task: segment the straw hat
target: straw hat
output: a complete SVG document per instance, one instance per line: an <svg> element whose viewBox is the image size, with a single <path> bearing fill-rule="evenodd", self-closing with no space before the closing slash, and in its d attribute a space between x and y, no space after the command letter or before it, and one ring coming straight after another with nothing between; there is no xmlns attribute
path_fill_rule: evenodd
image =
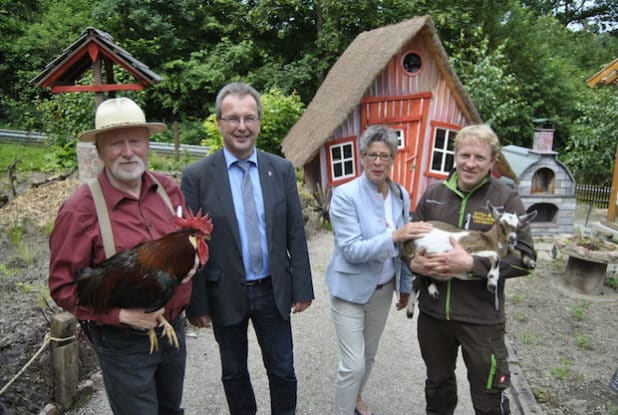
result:
<svg viewBox="0 0 618 415"><path fill-rule="evenodd" d="M146 122L144 113L138 105L130 99L122 97L120 98L114 98L103 101L97 108L95 116L95 129L85 132L79 136L79 140L85 142L90 142L95 141L97 135L104 132L116 129L136 127L144 127L148 129L150 136L165 130L166 126L162 123L148 123Z"/></svg>

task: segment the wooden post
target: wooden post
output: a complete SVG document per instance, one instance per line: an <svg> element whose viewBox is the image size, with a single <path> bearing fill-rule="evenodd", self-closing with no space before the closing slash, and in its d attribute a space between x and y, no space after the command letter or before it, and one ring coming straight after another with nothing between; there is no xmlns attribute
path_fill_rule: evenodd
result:
<svg viewBox="0 0 618 415"><path fill-rule="evenodd" d="M78 343L75 338L64 342L51 341L50 348L51 354L54 398L56 402L60 404L65 408L69 408L73 403L77 392L77 388L79 381L79 356ZM51 323L51 336L55 338L66 338L75 335L77 321L73 315L67 312L63 312L53 316Z"/></svg>
<svg viewBox="0 0 618 415"><path fill-rule="evenodd" d="M174 121L172 125L172 129L174 142L174 157L175 161L179 161L180 157L180 143L179 128L178 121Z"/></svg>
<svg viewBox="0 0 618 415"><path fill-rule="evenodd" d="M618 195L618 144L616 148L614 163L614 169L609 201L608 208L608 214L607 218L610 223L614 223L616 219L617 215Z"/></svg>

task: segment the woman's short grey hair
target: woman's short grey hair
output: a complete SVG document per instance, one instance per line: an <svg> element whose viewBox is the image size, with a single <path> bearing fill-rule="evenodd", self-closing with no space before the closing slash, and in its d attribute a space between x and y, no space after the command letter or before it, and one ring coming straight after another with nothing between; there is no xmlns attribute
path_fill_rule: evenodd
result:
<svg viewBox="0 0 618 415"><path fill-rule="evenodd" d="M222 102L226 96L231 95L238 95L239 97L243 97L247 95L251 95L255 100L257 104L258 110L258 117L261 118L262 114L262 107L261 100L259 92L250 85L245 83L240 82L236 82L225 85L218 93L215 102L216 118L220 120L221 114L221 108Z"/></svg>
<svg viewBox="0 0 618 415"><path fill-rule="evenodd" d="M365 154L369 146L375 142L382 142L388 145L391 150L391 155L395 156L399 143L399 139L395 131L382 125L371 125L363 132L359 139L359 145L361 154Z"/></svg>

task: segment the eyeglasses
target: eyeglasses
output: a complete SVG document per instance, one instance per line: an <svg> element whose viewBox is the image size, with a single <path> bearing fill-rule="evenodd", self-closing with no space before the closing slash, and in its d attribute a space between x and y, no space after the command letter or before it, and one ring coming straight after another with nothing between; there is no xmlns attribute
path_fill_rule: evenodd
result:
<svg viewBox="0 0 618 415"><path fill-rule="evenodd" d="M238 127L240 124L242 120L246 126L251 127L258 123L260 119L259 118L254 116L240 117L232 116L234 117L220 117L220 120L233 127Z"/></svg>
<svg viewBox="0 0 618 415"><path fill-rule="evenodd" d="M379 157L382 161L391 161L393 157L391 154L383 153L365 153L365 157L369 160L372 161L377 161L375 160Z"/></svg>

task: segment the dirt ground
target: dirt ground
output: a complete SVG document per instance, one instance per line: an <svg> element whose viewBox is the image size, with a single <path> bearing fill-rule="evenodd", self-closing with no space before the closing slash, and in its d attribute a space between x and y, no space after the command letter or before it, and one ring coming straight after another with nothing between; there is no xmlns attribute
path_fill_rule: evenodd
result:
<svg viewBox="0 0 618 415"><path fill-rule="evenodd" d="M605 286L603 295L584 295L565 288L562 282L566 259L560 252L552 259L553 238L546 237L534 239L540 257L537 268L531 276L513 279L507 283L508 337L512 342L526 377L543 412L549 415L618 415L618 393L611 391L608 385L618 366L618 351L616 347L618 292ZM41 347L48 332L50 317L59 310L49 298L46 284L49 254L47 236L59 205L79 183L73 179L31 189L29 184L43 178L33 176L22 181L19 189L20 195L0 210L0 391L22 369ZM0 414L38 414L45 405L53 401L50 367L49 348L45 347L28 368L0 396ZM81 339L82 376L85 380L96 365L85 339ZM615 267L610 267L608 274L617 278Z"/></svg>

